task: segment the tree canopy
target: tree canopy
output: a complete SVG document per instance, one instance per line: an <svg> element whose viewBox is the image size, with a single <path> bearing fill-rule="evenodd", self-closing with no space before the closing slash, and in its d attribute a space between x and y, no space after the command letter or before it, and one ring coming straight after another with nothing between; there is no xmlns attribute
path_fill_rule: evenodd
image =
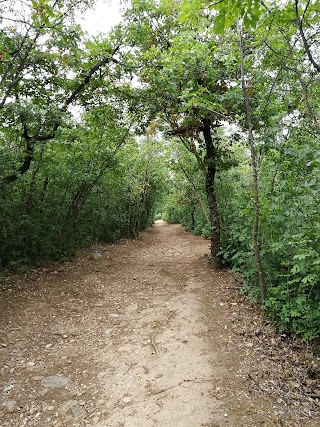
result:
<svg viewBox="0 0 320 427"><path fill-rule="evenodd" d="M82 30L75 17L92 5L90 1L10 0L0 3L0 193L0 266L2 270L19 270L54 259L64 259L73 255L77 249L98 241L108 242L135 237L158 217L183 224L187 229L210 240L209 264L215 268L229 267L241 273L243 280L242 291L254 300L259 300L263 309L282 331L296 333L311 341L320 335L320 263L319 170L320 164L319 83L320 75L319 38L319 2L292 0L284 2L223 0L216 2L205 0L134 0L127 2L122 21L108 33L92 37Z"/></svg>

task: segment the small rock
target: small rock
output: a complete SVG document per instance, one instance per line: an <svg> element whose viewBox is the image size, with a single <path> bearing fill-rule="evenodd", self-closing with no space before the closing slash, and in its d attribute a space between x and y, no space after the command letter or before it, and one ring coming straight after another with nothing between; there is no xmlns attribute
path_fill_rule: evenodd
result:
<svg viewBox="0 0 320 427"><path fill-rule="evenodd" d="M5 386L3 390L4 393L7 393L11 391L15 386L14 384L9 384Z"/></svg>
<svg viewBox="0 0 320 427"><path fill-rule="evenodd" d="M31 380L36 381L43 381L41 380L45 377L41 376L35 376L31 378Z"/></svg>
<svg viewBox="0 0 320 427"><path fill-rule="evenodd" d="M132 397L130 396L126 396L123 398L123 402L128 403L130 403L132 401Z"/></svg>
<svg viewBox="0 0 320 427"><path fill-rule="evenodd" d="M104 377L107 373L108 372L103 371L97 374L97 379L100 379Z"/></svg>
<svg viewBox="0 0 320 427"><path fill-rule="evenodd" d="M47 377L42 380L42 385L46 388L62 388L69 384L69 380L67 377L61 376L55 375L57 376L51 376Z"/></svg>
<svg viewBox="0 0 320 427"><path fill-rule="evenodd" d="M58 411L61 415L64 415L68 413L74 406L78 405L78 401L74 400L70 400L59 406Z"/></svg>
<svg viewBox="0 0 320 427"><path fill-rule="evenodd" d="M126 310L130 312L133 312L138 310L138 304L136 303L132 303L134 304L129 305Z"/></svg>
<svg viewBox="0 0 320 427"><path fill-rule="evenodd" d="M3 343L1 343L1 347L3 348L7 348L7 344Z"/></svg>
<svg viewBox="0 0 320 427"><path fill-rule="evenodd" d="M46 388L42 390L41 390L39 394L40 394L41 397L45 397L49 390L50 389Z"/></svg>
<svg viewBox="0 0 320 427"><path fill-rule="evenodd" d="M56 408L55 407L51 405L52 406L48 406L47 409L48 411L52 411Z"/></svg>
<svg viewBox="0 0 320 427"><path fill-rule="evenodd" d="M86 412L84 408L81 406L76 405L78 406L73 406L71 409L73 416L78 419L83 418L86 416Z"/></svg>
<svg viewBox="0 0 320 427"><path fill-rule="evenodd" d="M98 261L96 260L102 260L102 256L99 252L95 252L91 254L90 259Z"/></svg>
<svg viewBox="0 0 320 427"><path fill-rule="evenodd" d="M300 382L296 381L292 381L291 384L292 386L296 388L300 388L301 386Z"/></svg>
<svg viewBox="0 0 320 427"><path fill-rule="evenodd" d="M121 315L117 314L113 313L115 314L110 314L109 316L113 318L117 318Z"/></svg>
<svg viewBox="0 0 320 427"><path fill-rule="evenodd" d="M17 408L17 402L13 400L9 401L5 404L5 406L6 410L10 413L16 412L15 411Z"/></svg>
<svg viewBox="0 0 320 427"><path fill-rule="evenodd" d="M48 344L44 347L47 349L51 349L53 345L54 344Z"/></svg>
<svg viewBox="0 0 320 427"><path fill-rule="evenodd" d="M27 362L27 364L26 365L28 369L33 369L35 365L35 362Z"/></svg>
<svg viewBox="0 0 320 427"><path fill-rule="evenodd" d="M99 417L95 416L92 418L92 422L95 424L97 424L99 421L100 420Z"/></svg>
<svg viewBox="0 0 320 427"><path fill-rule="evenodd" d="M38 410L38 409L39 408L35 407L32 406L29 411L29 415L31 415L35 414Z"/></svg>
<svg viewBox="0 0 320 427"><path fill-rule="evenodd" d="M320 367L314 364L308 369L307 373L309 378L313 380L318 379L320 378Z"/></svg>

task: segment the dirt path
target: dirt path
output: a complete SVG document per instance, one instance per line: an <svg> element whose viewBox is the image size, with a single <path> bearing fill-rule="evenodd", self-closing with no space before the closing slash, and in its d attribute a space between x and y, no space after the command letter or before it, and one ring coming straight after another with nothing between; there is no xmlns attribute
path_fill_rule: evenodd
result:
<svg viewBox="0 0 320 427"><path fill-rule="evenodd" d="M285 404L255 391L250 371L255 372L251 364L261 352L249 334L239 337L239 331L246 322L243 308L234 291L234 280L228 272L216 273L208 270L203 254L208 251L208 242L185 232L180 226L169 225L159 221L152 229L144 233L139 240L95 248L103 255L101 260L89 259L89 251L73 262L62 264L8 280L1 295L0 316L0 390L1 396L0 427L48 426L143 427L176 427L315 426L320 424L312 405L303 412L302 407L293 414L296 421L292 421Z"/></svg>

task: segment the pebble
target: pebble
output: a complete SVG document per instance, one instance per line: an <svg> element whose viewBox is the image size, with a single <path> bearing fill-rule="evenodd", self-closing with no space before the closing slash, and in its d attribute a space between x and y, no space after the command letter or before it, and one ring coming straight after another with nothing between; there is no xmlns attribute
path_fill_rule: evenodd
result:
<svg viewBox="0 0 320 427"><path fill-rule="evenodd" d="M42 390L41 390L39 394L40 394L41 397L45 397L49 390L50 389L46 388Z"/></svg>
<svg viewBox="0 0 320 427"><path fill-rule="evenodd" d="M60 376L56 375L57 376L53 376L45 377L42 381L42 385L46 388L62 388L69 384L69 380L68 378L64 376Z"/></svg>
<svg viewBox="0 0 320 427"><path fill-rule="evenodd" d="M13 400L9 401L5 404L6 411L7 410L9 413L13 413L17 408L17 402Z"/></svg>
<svg viewBox="0 0 320 427"><path fill-rule="evenodd" d="M59 406L58 411L61 415L64 415L68 413L74 406L78 405L78 401L74 400L70 400Z"/></svg>
<svg viewBox="0 0 320 427"><path fill-rule="evenodd" d="M126 310L130 312L133 312L138 310L138 304L136 303L129 305Z"/></svg>
<svg viewBox="0 0 320 427"><path fill-rule="evenodd" d="M102 260L102 255L98 252L94 252L96 253L92 253L90 257L91 259L96 260Z"/></svg>
<svg viewBox="0 0 320 427"><path fill-rule="evenodd" d="M84 408L80 406L73 406L71 409L73 416L78 419L82 418L86 416L86 412Z"/></svg>
<svg viewBox="0 0 320 427"><path fill-rule="evenodd" d="M38 411L38 408L36 407L31 407L29 411L29 415L32 415Z"/></svg>
<svg viewBox="0 0 320 427"><path fill-rule="evenodd" d="M104 377L107 373L108 372L103 371L97 374L97 379L100 379Z"/></svg>
<svg viewBox="0 0 320 427"><path fill-rule="evenodd" d="M45 377L41 376L33 376L31 379L31 380L36 381L40 381Z"/></svg>
<svg viewBox="0 0 320 427"><path fill-rule="evenodd" d="M15 386L14 384L9 384L5 386L3 390L4 393L7 393L11 391Z"/></svg>

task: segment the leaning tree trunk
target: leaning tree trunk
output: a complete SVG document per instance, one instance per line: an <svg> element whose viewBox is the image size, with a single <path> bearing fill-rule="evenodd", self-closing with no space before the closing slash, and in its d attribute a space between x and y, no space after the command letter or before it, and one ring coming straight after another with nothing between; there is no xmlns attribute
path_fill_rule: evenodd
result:
<svg viewBox="0 0 320 427"><path fill-rule="evenodd" d="M211 120L207 118L202 120L203 126L203 133L206 149L206 161L207 165L206 170L206 192L209 208L211 231L211 265L215 268L221 268L221 264L219 256L220 248L220 226L218 209L215 191L216 162L216 149L213 143L211 132Z"/></svg>

